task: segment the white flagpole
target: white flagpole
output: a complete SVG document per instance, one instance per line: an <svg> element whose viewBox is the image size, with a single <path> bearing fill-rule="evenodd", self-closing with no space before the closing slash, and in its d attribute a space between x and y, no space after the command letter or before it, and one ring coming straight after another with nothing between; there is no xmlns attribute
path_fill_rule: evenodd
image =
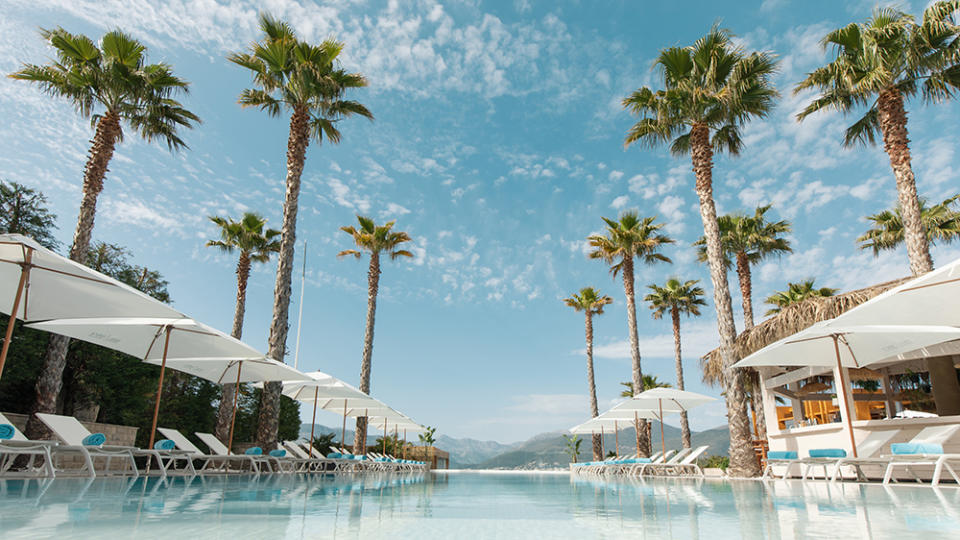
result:
<svg viewBox="0 0 960 540"><path fill-rule="evenodd" d="M305 282L306 261L307 251L307 242L305 239L304 244L303 265L299 306L298 323L297 330L295 354L294 364L294 368L298 370L298 364L300 345L301 331L302 325L303 305Z"/></svg>

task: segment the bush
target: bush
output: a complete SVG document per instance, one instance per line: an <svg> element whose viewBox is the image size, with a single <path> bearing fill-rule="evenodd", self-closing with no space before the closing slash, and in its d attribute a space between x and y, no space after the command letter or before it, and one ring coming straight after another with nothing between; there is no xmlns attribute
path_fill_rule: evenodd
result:
<svg viewBox="0 0 960 540"><path fill-rule="evenodd" d="M701 468L717 468L725 470L729 467L729 457L727 456L712 455L698 460L699 464Z"/></svg>

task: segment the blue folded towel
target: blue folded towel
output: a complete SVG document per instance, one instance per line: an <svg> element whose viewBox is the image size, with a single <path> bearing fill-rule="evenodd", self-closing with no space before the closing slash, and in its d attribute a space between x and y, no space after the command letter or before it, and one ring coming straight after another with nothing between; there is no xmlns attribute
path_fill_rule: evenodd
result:
<svg viewBox="0 0 960 540"><path fill-rule="evenodd" d="M822 449L813 449L809 450L809 456L812 458L844 458L848 456L845 450L837 448L824 448Z"/></svg>
<svg viewBox="0 0 960 540"><path fill-rule="evenodd" d="M270 450L269 455L276 458L281 458L286 456L286 451L282 449L281 449Z"/></svg>
<svg viewBox="0 0 960 540"><path fill-rule="evenodd" d="M330 459L338 459L343 457L344 456L340 453L336 452L330 452L326 457Z"/></svg>
<svg viewBox="0 0 960 540"><path fill-rule="evenodd" d="M244 452L247 455L262 455L263 453L262 448L255 446L248 449Z"/></svg>
<svg viewBox="0 0 960 540"><path fill-rule="evenodd" d="M105 435L101 433L92 433L84 438L81 443L85 446L99 446L103 445L106 441Z"/></svg>
<svg viewBox="0 0 960 540"><path fill-rule="evenodd" d="M798 453L795 451L770 451L766 454L768 459L777 460L793 460L798 459Z"/></svg>
<svg viewBox="0 0 960 540"><path fill-rule="evenodd" d="M167 439L162 439L157 441L156 441L154 445L154 449L159 450L163 450L167 451L176 449L176 445L174 441Z"/></svg>
<svg viewBox="0 0 960 540"><path fill-rule="evenodd" d="M925 454L943 454L943 449L942 445L934 443L895 443L891 445L891 450L893 454L900 455Z"/></svg>
<svg viewBox="0 0 960 540"><path fill-rule="evenodd" d="M353 458L354 460L363 461L367 460L367 456L365 455L357 455L353 456Z"/></svg>
<svg viewBox="0 0 960 540"><path fill-rule="evenodd" d="M12 439L15 433L15 429L14 426L7 424L0 424L0 440L8 439Z"/></svg>

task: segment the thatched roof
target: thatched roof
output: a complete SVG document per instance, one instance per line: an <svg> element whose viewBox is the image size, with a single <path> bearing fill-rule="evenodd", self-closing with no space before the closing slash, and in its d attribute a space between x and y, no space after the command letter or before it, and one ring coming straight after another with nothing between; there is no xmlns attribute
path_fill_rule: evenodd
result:
<svg viewBox="0 0 960 540"><path fill-rule="evenodd" d="M831 297L814 297L786 307L776 315L739 334L734 343L735 358L744 358L768 345L805 329L818 322L833 318L912 278L907 277L836 295ZM703 381L711 385L719 384L722 380L723 367L719 347L704 355L700 361Z"/></svg>

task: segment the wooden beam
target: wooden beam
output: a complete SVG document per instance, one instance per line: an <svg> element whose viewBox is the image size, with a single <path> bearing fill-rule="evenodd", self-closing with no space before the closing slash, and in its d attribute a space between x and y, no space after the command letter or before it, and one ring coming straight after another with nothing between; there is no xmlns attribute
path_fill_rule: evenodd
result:
<svg viewBox="0 0 960 540"><path fill-rule="evenodd" d="M764 386L768 388L774 388L782 386L808 378L826 373L831 372L831 367L817 366L800 367L795 370L776 376L764 380Z"/></svg>

